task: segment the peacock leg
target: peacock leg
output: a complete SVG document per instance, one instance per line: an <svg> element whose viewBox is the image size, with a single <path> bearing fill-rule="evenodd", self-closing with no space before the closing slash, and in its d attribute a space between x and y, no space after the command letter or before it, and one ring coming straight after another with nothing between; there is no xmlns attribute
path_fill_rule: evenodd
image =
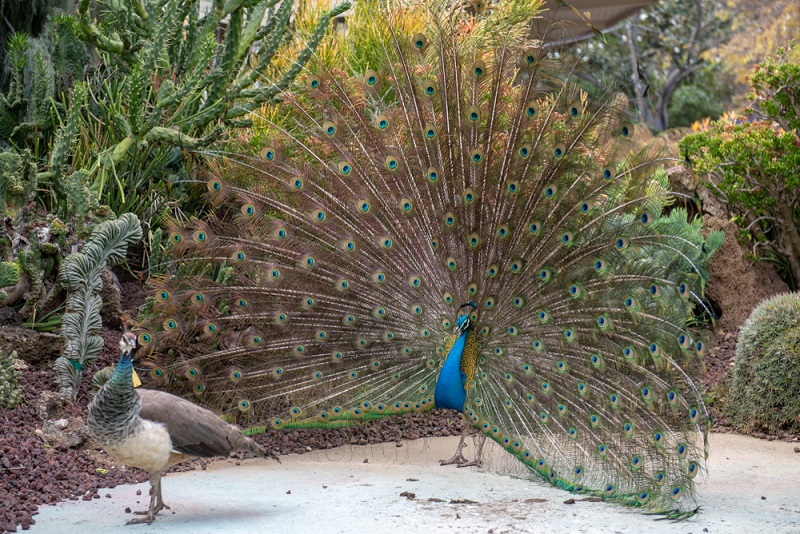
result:
<svg viewBox="0 0 800 534"><path fill-rule="evenodd" d="M156 507L156 502L159 496L159 491L161 474L157 474L151 475L150 480L151 488L151 492L149 509L145 511L137 511L133 514L139 515L143 515L146 517L138 518L134 518L128 521L126 525L146 523L150 524L155 520L155 516L157 512Z"/></svg>
<svg viewBox="0 0 800 534"><path fill-rule="evenodd" d="M482 462L481 457L483 448L486 442L487 438L486 434L481 434L479 443L476 451L475 458L471 461L462 463L457 465L457 467L469 467L471 466L482 467Z"/></svg>
<svg viewBox="0 0 800 534"><path fill-rule="evenodd" d="M440 460L440 466L456 464L456 465L460 466L467 463L467 459L463 455L462 450L466 445L465 439L470 429L470 426L467 422L463 412L461 416L464 421L464 427L455 453L453 457L447 460Z"/></svg>

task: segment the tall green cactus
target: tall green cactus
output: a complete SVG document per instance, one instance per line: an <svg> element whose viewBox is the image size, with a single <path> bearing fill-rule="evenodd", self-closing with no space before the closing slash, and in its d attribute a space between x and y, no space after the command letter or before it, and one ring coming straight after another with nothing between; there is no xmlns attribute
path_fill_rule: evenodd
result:
<svg viewBox="0 0 800 534"><path fill-rule="evenodd" d="M99 295L102 285L101 274L105 267L119 264L124 261L127 248L143 239L139 220L135 215L127 213L116 220L103 222L95 228L90 239L80 252L71 254L62 263L59 270L59 282L68 293L67 310L62 319L62 335L65 340L64 354L57 359L54 366L58 387L63 398L74 399L79 387L83 369L99 355L103 346L103 339L98 335L102 326L100 314L102 301Z"/></svg>
<svg viewBox="0 0 800 534"><path fill-rule="evenodd" d="M133 193L146 183L153 183L153 176L146 176L149 162L160 158L162 167L181 157L181 152L169 149L197 149L220 139L228 127L246 124L246 115L287 89L298 75L327 31L331 18L350 8L349 2L343 3L321 17L313 34L297 58L282 74L274 72L273 60L282 44L289 38L288 27L293 7L293 0L214 0L208 13L201 15L199 0L140 0L105 4L100 20L93 20L89 0L82 0L79 5L79 22L84 38L100 50L104 63L114 68L115 75L89 85L97 93L88 99L97 103L89 117L110 126L91 165L92 192L106 197L101 200L114 208L137 211L137 203L153 203ZM260 83L268 70L277 83ZM221 43L217 38L224 21L225 25Z"/></svg>

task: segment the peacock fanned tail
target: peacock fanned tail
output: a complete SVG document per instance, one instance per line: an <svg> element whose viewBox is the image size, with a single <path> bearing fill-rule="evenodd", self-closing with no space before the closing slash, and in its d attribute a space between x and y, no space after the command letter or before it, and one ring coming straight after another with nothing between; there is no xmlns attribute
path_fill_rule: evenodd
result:
<svg viewBox="0 0 800 534"><path fill-rule="evenodd" d="M693 509L693 480L703 465L709 414L693 377L704 345L694 330L693 308L701 301L707 259L721 244L716 234L704 241L699 220L687 221L687 211L675 206L656 151L634 149L626 99L612 92L590 98L574 79L575 66L549 57L541 43L527 39L526 17L514 16L515 2L475 14L475 9L415 7L425 18L421 28L388 7L370 21L375 33L386 37L368 68L346 74L312 61L298 90L284 98L290 121L266 121L274 135L257 157L228 153L206 184L215 212L204 220L174 228L170 237L175 263L203 267L203 274L164 282L153 292L152 315L138 340L151 348L151 383L194 394L205 403L260 428L335 427L392 414L433 409L437 377L450 347L460 304L477 303L461 367L466 376L465 417L535 474L556 486L678 516ZM222 178L231 173L249 176L247 188Z"/></svg>

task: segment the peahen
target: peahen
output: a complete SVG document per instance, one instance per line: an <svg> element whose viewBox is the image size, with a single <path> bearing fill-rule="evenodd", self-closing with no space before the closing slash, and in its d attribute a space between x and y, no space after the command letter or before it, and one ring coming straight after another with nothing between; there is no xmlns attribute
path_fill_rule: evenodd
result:
<svg viewBox="0 0 800 534"><path fill-rule="evenodd" d="M496 442L534 475L568 491L593 495L677 517L693 513L693 480L703 465L709 416L700 391L692 379L701 365L703 342L696 331L708 259L722 243L719 233L702 238L702 222L675 205L658 152L634 149L626 99L612 92L588 95L575 76L579 68L529 38L529 19L519 14L521 3L507 2L495 5L386 7L363 15L379 41L363 65L348 73L311 61L300 89L286 96L278 112L260 118L271 133L259 157L220 151L221 161L206 183L213 213L203 220L175 226L170 236L175 265L196 275L163 280L155 289L149 318L144 320L138 339L150 348L150 383L186 394L251 426L250 430L348 426L392 414L448 408L462 412L472 427Z"/></svg>
<svg viewBox="0 0 800 534"><path fill-rule="evenodd" d="M160 510L167 508L162 499L161 478L169 467L193 457L227 456L230 452L249 451L264 458L268 456L265 450L235 427L225 422L215 414L184 399L161 391L141 389L135 391L133 381L132 350L136 348L136 336L127 331L120 340L120 361L108 380L93 399L89 409L88 426L91 433L100 446L117 461L128 466L141 468L148 472L151 486L151 497L148 511L134 512L145 517L132 519L127 524L152 523Z"/></svg>

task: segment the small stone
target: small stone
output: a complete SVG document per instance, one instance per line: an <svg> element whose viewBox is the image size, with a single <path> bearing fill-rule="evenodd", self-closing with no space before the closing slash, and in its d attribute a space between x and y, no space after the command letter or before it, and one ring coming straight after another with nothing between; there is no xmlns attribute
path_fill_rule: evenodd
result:
<svg viewBox="0 0 800 534"><path fill-rule="evenodd" d="M766 496L761 496L761 500L766 500Z"/></svg>
<svg viewBox="0 0 800 534"><path fill-rule="evenodd" d="M796 453L800 453L800 447L794 447L794 452Z"/></svg>
<svg viewBox="0 0 800 534"><path fill-rule="evenodd" d="M564 504L571 505L575 504L575 502L576 502L574 498L571 498L564 501Z"/></svg>
<svg viewBox="0 0 800 534"><path fill-rule="evenodd" d="M109 493L105 494L106 499L107 498L111 498L112 497L111 494L107 494Z"/></svg>
<svg viewBox="0 0 800 534"><path fill-rule="evenodd" d="M368 463L368 459L365 458L363 461L363 463L366 463L364 464Z"/></svg>
<svg viewBox="0 0 800 534"><path fill-rule="evenodd" d="M137 490L136 495L138 496L142 495L142 491L141 490Z"/></svg>
<svg viewBox="0 0 800 534"><path fill-rule="evenodd" d="M125 509L125 513L132 513L132 511L130 507L126 507Z"/></svg>
<svg viewBox="0 0 800 534"><path fill-rule="evenodd" d="M291 494L291 490L287 490L286 494Z"/></svg>

